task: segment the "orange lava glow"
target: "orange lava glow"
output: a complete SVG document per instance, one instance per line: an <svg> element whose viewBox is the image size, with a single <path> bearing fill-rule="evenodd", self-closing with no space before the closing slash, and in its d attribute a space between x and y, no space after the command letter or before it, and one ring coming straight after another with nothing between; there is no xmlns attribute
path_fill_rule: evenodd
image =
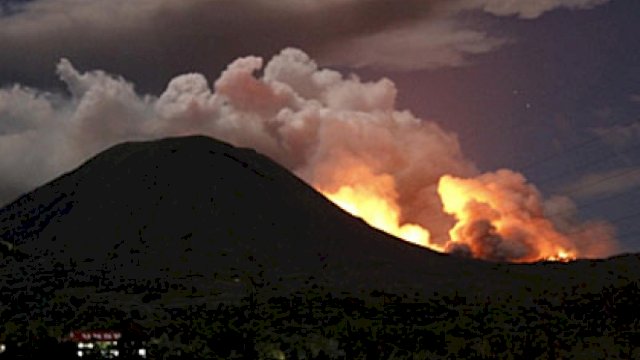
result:
<svg viewBox="0 0 640 360"><path fill-rule="evenodd" d="M561 250L557 252L557 254L550 256L544 259L544 260L548 261L569 262L575 260L576 260L576 254L575 254L571 252L566 252Z"/></svg>
<svg viewBox="0 0 640 360"><path fill-rule="evenodd" d="M361 218L371 226L412 243L440 252L451 251L455 248L464 248L469 256L491 260L516 262L555 261L567 262L577 258L577 251L571 240L555 229L551 221L543 215L540 193L518 174L511 172L488 174L466 179L445 175L440 180L437 190L443 205L443 212L454 217L456 222L449 232L449 240L443 244L432 242L429 230L417 224L402 221L402 207L399 203L393 177L386 174L374 174L368 167L356 166L335 176L330 186L316 186L325 196L347 212Z"/></svg>
<svg viewBox="0 0 640 360"><path fill-rule="evenodd" d="M344 210L357 217L361 218L371 226L412 243L442 252L445 248L430 242L430 234L428 230L416 224L408 223L401 223L400 217L401 211L398 203L393 179L389 176L383 175L375 175L365 168L352 169L351 174L357 173L358 180L357 184L338 186L336 190L332 191L324 189L319 189L326 197Z"/></svg>
<svg viewBox="0 0 640 360"><path fill-rule="evenodd" d="M451 242L466 244L475 257L484 258L482 238L491 237L502 244L506 248L527 245L521 256L507 257L503 259L511 262L560 261L566 262L576 259L577 253L571 241L564 235L556 230L551 221L544 217L539 195L533 187L517 181L502 183L494 181L500 177L485 179L463 179L445 175L440 179L438 190L445 212L455 217L457 221L449 233ZM511 239L518 239L517 244Z"/></svg>
<svg viewBox="0 0 640 360"><path fill-rule="evenodd" d="M430 235L428 230L414 224L399 224L399 210L396 204L389 200L382 197L363 186L341 186L339 190L333 193L325 193L326 197L351 214L364 220L370 225L376 228L413 243L424 246L428 246Z"/></svg>

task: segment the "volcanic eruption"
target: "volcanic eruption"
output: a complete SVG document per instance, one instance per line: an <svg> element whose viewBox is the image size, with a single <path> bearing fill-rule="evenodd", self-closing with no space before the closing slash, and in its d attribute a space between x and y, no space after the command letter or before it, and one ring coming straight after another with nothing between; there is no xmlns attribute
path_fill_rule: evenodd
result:
<svg viewBox="0 0 640 360"><path fill-rule="evenodd" d="M5 154L27 154L32 164L28 171L21 169L11 156L0 158L0 170L6 177L4 187L29 181L43 181L119 141L156 139L160 137L202 134L226 141L236 146L251 147L279 162L339 206L375 227L411 242L430 248L490 260L522 262L608 256L616 250L612 227L604 222L578 222L565 210L561 217L549 215L548 207L560 203L570 210L573 205L568 198L544 199L540 191L517 172L505 169L483 173L463 154L457 136L432 121L418 118L408 111L395 109L397 90L389 79L365 83L355 75L345 76L335 71L321 68L304 52L288 47L265 64L262 58L250 56L236 59L211 86L202 74L185 74L172 79L161 96L141 96L135 92L133 84L100 71L80 72L63 58L56 70L72 96L68 98L18 86L0 91L0 114L8 113L26 125L0 140L0 153Z"/></svg>

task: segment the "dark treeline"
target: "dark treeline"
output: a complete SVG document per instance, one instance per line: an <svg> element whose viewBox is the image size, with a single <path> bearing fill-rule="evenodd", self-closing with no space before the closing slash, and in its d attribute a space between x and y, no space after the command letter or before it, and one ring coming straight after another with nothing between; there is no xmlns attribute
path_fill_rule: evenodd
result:
<svg viewBox="0 0 640 360"><path fill-rule="evenodd" d="M364 295L336 294L317 286L285 296L263 297L254 289L238 302L226 303L205 301L179 306L149 304L149 311L135 311L128 313L106 303L85 303L79 296L72 299L47 299L48 303L32 307L25 305L21 313L2 312L3 340L11 350L0 356L6 358L21 354L25 357L37 358L44 354L72 354L73 348L60 340L72 329L122 328L126 322L138 323L146 339L150 358L167 359L205 358L210 359L517 359L559 359L563 358L624 359L640 358L640 318L635 310L640 300L640 287L637 281L622 285L605 287L596 292L576 286L557 293L534 291L513 296L470 298L456 293L435 295L422 302L419 295L402 296L376 291Z"/></svg>

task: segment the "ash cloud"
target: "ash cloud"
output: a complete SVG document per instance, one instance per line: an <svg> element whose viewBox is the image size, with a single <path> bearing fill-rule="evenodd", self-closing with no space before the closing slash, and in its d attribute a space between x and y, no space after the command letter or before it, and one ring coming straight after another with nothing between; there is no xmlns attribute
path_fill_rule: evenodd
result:
<svg viewBox="0 0 640 360"><path fill-rule="evenodd" d="M617 247L612 226L604 222L582 222L577 220L577 210L574 203L568 197L556 197L545 200L537 188L531 184L520 174L507 169L501 169L495 172L488 172L469 178L446 176L442 178L439 190L443 199L445 211L453 215L459 220L452 229L451 234L453 241L447 245L449 250L455 253L468 254L494 261L531 261L555 255L560 252L577 254L581 257L597 257L611 254L616 251Z"/></svg>
<svg viewBox="0 0 640 360"><path fill-rule="evenodd" d="M455 134L446 132L435 123L418 119L409 112L395 109L396 87L389 79L363 83L354 75L346 77L332 70L322 69L302 51L287 48L264 65L262 58L250 56L233 61L211 87L203 75L194 73L174 77L160 97L136 94L132 83L102 71L80 72L65 58L57 66L57 75L67 87L70 97L18 86L0 90L0 147L3 151L0 166L2 189L20 188L25 191L79 164L83 160L117 142L193 134L205 134L241 146L251 147L268 155L312 184L326 188L335 188L340 168L355 163L365 165L377 174L393 173L398 195L403 204L403 220L426 225L443 238L452 220L438 210L441 206L436 193L437 180L445 173L467 176L477 172L473 164L464 158ZM3 200L19 194L4 193Z"/></svg>
<svg viewBox="0 0 640 360"><path fill-rule="evenodd" d="M576 205L569 197L557 195L545 200L543 204L545 216L552 221L557 230L566 235L576 247L581 256L585 258L595 258L602 257L602 254L613 254L620 250L617 241L615 241L616 234L616 230L612 224L601 220L596 220L582 221L578 219Z"/></svg>
<svg viewBox="0 0 640 360"><path fill-rule="evenodd" d="M239 146L252 147L274 159L317 188L336 190L344 181L343 170L355 165L365 167L374 175L392 178L401 212L401 222L418 224L430 230L436 243L445 245L454 219L443 212L437 189L440 178L446 174L465 178L478 176L478 170L462 153L456 135L446 131L434 122L417 118L409 111L395 109L397 90L388 78L370 82L361 81L356 75L345 76L335 71L321 68L304 52L288 47L265 64L261 57L250 56L234 60L211 86L203 74L193 73L175 76L159 96L138 94L133 84L122 78L100 71L80 72L65 58L58 63L57 74L67 88L67 95L19 86L0 88L0 200L6 201L76 166L89 157L117 142L196 134L205 134ZM481 240L488 258L505 259L524 249L513 241L515 235L497 239L490 228L480 222L470 225L468 233ZM534 202L540 214L542 197L525 185L526 196L513 200L519 206L527 206ZM480 175L479 179L514 179L500 175Z"/></svg>

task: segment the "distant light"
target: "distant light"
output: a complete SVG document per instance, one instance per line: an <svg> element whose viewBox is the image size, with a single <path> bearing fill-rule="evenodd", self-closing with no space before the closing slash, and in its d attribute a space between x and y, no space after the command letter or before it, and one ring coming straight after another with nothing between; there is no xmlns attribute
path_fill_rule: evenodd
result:
<svg viewBox="0 0 640 360"><path fill-rule="evenodd" d="M93 343L89 343L79 342L78 344L78 348L81 349L91 349L95 346L94 345Z"/></svg>
<svg viewBox="0 0 640 360"><path fill-rule="evenodd" d="M6 345L4 344L0 344L0 353L2 353L6 351Z"/></svg>
<svg viewBox="0 0 640 360"><path fill-rule="evenodd" d="M146 349L138 349L138 355L144 358L146 358Z"/></svg>
<svg viewBox="0 0 640 360"><path fill-rule="evenodd" d="M83 355L84 355L82 350L78 350L77 352L77 356L79 357L83 357Z"/></svg>
<svg viewBox="0 0 640 360"><path fill-rule="evenodd" d="M110 354L114 355L114 357L118 357L119 355L119 351L116 349L111 349L110 352Z"/></svg>
<svg viewBox="0 0 640 360"><path fill-rule="evenodd" d="M284 352L280 350L276 350L273 354L274 356L277 360L285 360L286 358Z"/></svg>

